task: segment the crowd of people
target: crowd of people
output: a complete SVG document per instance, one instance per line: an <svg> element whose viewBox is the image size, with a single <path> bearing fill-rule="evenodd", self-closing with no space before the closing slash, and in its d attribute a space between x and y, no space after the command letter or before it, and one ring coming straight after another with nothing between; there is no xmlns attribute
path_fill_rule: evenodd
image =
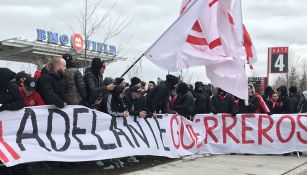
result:
<svg viewBox="0 0 307 175"><path fill-rule="evenodd" d="M91 62L91 66L87 68L83 74L76 66L76 59L69 54L65 54L61 57L55 57L39 71L35 72L33 77L23 71L16 73L7 68L0 68L0 111L9 110L18 110L24 107L44 105L54 105L59 108L63 108L67 105L81 105L104 112L113 116L120 117L138 116L142 118L151 117L155 117L159 114L169 113L181 115L192 121L195 114L220 113L231 113L235 118L236 114L249 113L254 113L279 114L302 113L307 112L307 104L306 100L307 92L298 92L297 88L293 86L288 89L285 85L274 90L269 85L265 89L264 94L261 95L256 92L252 84L248 85L249 102L247 106L243 100L226 92L220 88L209 88L201 82L196 82L193 86L181 81L178 77L170 74L166 76L164 81L157 82L153 81L145 82L137 77L133 77L128 83L124 78L120 77L114 79L110 77L103 77L106 67L104 61L99 58L93 58ZM139 161L134 157L129 157L132 162ZM105 162L97 162L98 165L103 165ZM119 164L124 164L119 161Z"/></svg>

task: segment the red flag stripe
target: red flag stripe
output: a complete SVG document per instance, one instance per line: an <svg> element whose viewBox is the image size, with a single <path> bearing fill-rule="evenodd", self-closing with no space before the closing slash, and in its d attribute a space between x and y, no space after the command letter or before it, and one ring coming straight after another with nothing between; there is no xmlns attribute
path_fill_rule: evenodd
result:
<svg viewBox="0 0 307 175"><path fill-rule="evenodd" d="M210 49L214 49L214 48L219 46L222 45L220 38L215 39L214 41L210 42L209 47Z"/></svg>
<svg viewBox="0 0 307 175"><path fill-rule="evenodd" d="M209 7L211 7L217 2L219 1L217 0L213 0L209 3Z"/></svg>
<svg viewBox="0 0 307 175"><path fill-rule="evenodd" d="M189 34L186 40L186 42L187 42L194 45L208 45L208 44L205 38L201 38L190 35Z"/></svg>
<svg viewBox="0 0 307 175"><path fill-rule="evenodd" d="M198 32L202 32L202 31L201 27L198 21L196 21L193 26L192 29L193 30Z"/></svg>
<svg viewBox="0 0 307 175"><path fill-rule="evenodd" d="M0 120L0 143L3 144L3 145L12 156L15 160L18 160L20 158L20 154L19 156L8 143L4 141L3 136L3 135L2 120L1 122Z"/></svg>
<svg viewBox="0 0 307 175"><path fill-rule="evenodd" d="M228 17L229 21L230 24L234 25L234 21L232 16L230 16L232 15L228 13Z"/></svg>
<svg viewBox="0 0 307 175"><path fill-rule="evenodd" d="M185 3L180 12L181 15L184 11L185 11L189 4L190 4L191 0L188 0L186 3L186 5Z"/></svg>
<svg viewBox="0 0 307 175"><path fill-rule="evenodd" d="M252 58L253 58L252 43L250 36L244 24L243 27L243 34L244 44L243 44L245 48L246 54L248 60Z"/></svg>

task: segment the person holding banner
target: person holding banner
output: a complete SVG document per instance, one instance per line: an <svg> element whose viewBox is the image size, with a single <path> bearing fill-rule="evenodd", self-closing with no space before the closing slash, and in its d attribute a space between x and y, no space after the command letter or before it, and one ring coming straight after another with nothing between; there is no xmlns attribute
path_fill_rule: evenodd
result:
<svg viewBox="0 0 307 175"><path fill-rule="evenodd" d="M175 85L178 84L179 80L179 78L173 75L168 74L166 77L166 81L161 82L161 83L152 89L147 96L146 102L149 112L153 113L153 116L156 117L156 114L159 113L166 113L171 111L167 111L168 104L171 91L175 89Z"/></svg>
<svg viewBox="0 0 307 175"><path fill-rule="evenodd" d="M0 98L0 111L9 110L18 110L23 108L24 107L24 103L22 95L19 92L16 82L15 81L14 82L16 73L15 73L11 70L7 68L0 68Z"/></svg>
<svg viewBox="0 0 307 175"><path fill-rule="evenodd" d="M219 88L218 89L218 93L211 98L210 103L210 109L213 114L223 113L227 113L232 114L234 113L233 108L233 97L225 91L223 89Z"/></svg>
<svg viewBox="0 0 307 175"><path fill-rule="evenodd" d="M134 116L138 116L142 118L144 118L147 116L145 100L144 101L143 93L142 89L136 86L132 87L131 87L126 90L126 94L124 98L124 102L130 114Z"/></svg>
<svg viewBox="0 0 307 175"><path fill-rule="evenodd" d="M16 73L11 70L7 68L0 68L0 97L0 112L6 110L8 110L13 111L22 109L24 106L24 101L22 96L19 92L17 84L15 80ZM28 174L28 170L26 165L20 165L8 168L3 165L2 164L0 160L0 175L24 175ZM2 125L2 121L0 124Z"/></svg>
<svg viewBox="0 0 307 175"><path fill-rule="evenodd" d="M173 110L177 112L180 115L185 117L190 120L192 120L194 109L194 99L192 94L187 84L183 82L181 83L179 83L177 87L177 95L178 95L175 102Z"/></svg>

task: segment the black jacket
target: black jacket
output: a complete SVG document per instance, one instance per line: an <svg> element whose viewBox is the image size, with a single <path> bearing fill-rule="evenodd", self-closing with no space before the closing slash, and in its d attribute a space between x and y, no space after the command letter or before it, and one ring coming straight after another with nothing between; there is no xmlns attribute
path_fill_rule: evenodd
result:
<svg viewBox="0 0 307 175"><path fill-rule="evenodd" d="M24 100L22 96L19 92L16 82L8 82L4 85L1 85L0 88L0 104L2 104L1 108L0 106L0 111L7 110L18 110L23 108L24 106Z"/></svg>
<svg viewBox="0 0 307 175"><path fill-rule="evenodd" d="M205 114L210 112L209 107L210 98L207 96L205 92L200 92L195 90L193 94L195 101L195 105L194 114Z"/></svg>
<svg viewBox="0 0 307 175"><path fill-rule="evenodd" d="M99 76L95 74L91 68L87 68L84 75L84 81L86 86L87 92L87 97L88 95L87 101L90 106L94 105L95 101L100 97L101 97L103 93L107 93L106 88L107 87L103 86L103 77L99 77Z"/></svg>
<svg viewBox="0 0 307 175"><path fill-rule="evenodd" d="M249 96L249 104L250 105L246 106L245 113L255 113L256 111L260 106L260 102L257 96L255 95L251 95L253 96Z"/></svg>
<svg viewBox="0 0 307 175"><path fill-rule="evenodd" d="M296 113L298 112L298 108L300 103L301 94L297 92L296 93L289 97L290 101L290 106L291 104L290 111L291 109L290 113Z"/></svg>
<svg viewBox="0 0 307 175"><path fill-rule="evenodd" d="M177 97L173 110L177 112L178 114L186 117L191 116L193 115L194 109L194 99L192 94L189 90L188 85L185 83L181 83L178 85L177 92L178 96Z"/></svg>
<svg viewBox="0 0 307 175"><path fill-rule="evenodd" d="M139 116L139 113L142 111L147 111L146 107L145 98L143 96L140 98L136 99L132 99L131 95L132 94L128 92L124 98L124 103L128 110L130 115L135 116Z"/></svg>
<svg viewBox="0 0 307 175"><path fill-rule="evenodd" d="M147 96L146 102L148 110L151 112L160 112L160 109L162 113L166 113L166 110L169 99L170 93L169 84L165 81L166 82L162 82L157 86L152 89Z"/></svg>
<svg viewBox="0 0 307 175"><path fill-rule="evenodd" d="M233 115L239 114L243 114L247 112L246 111L245 101L236 97L234 97L233 106Z"/></svg>
<svg viewBox="0 0 307 175"><path fill-rule="evenodd" d="M288 114L293 113L294 109L291 108L293 108L293 104L292 106L289 96L288 98L287 88L286 86L282 86L278 88L277 87L277 91L279 91L282 93L279 96L279 101L281 101L282 105L280 112L283 114Z"/></svg>
<svg viewBox="0 0 307 175"><path fill-rule="evenodd" d="M233 112L233 97L231 95L227 94L224 98L219 96L220 95L215 95L211 98L210 103L210 108L211 112L215 114L220 113L227 113L232 114Z"/></svg>
<svg viewBox="0 0 307 175"><path fill-rule="evenodd" d="M59 108L63 108L64 106L65 99L66 79L61 75L53 72L49 72L45 74L44 74L40 77L38 81L38 85L37 89L40 94L43 98L47 105L54 105L58 107Z"/></svg>

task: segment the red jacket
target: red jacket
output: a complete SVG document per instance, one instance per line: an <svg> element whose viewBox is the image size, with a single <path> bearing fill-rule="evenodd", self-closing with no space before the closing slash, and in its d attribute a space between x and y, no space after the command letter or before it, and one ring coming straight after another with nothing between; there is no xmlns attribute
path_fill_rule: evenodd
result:
<svg viewBox="0 0 307 175"><path fill-rule="evenodd" d="M19 91L24 98L24 103L25 107L34 106L46 105L44 101L38 92L34 92L28 96L27 96L25 91L23 87L21 87L20 86Z"/></svg>

